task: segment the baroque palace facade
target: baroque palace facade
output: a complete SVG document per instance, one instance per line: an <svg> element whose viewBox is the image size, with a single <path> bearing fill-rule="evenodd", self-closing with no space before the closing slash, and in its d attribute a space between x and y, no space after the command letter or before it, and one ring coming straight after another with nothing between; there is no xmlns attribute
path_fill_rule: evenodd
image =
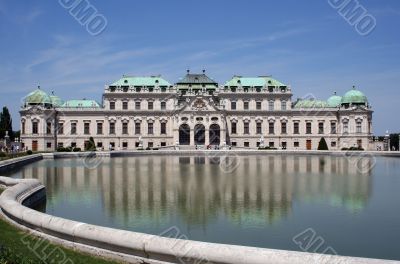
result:
<svg viewBox="0 0 400 264"><path fill-rule="evenodd" d="M53 151L59 147L75 147L83 149L92 136L98 149L132 150L140 148L201 148L210 147L255 148L262 146L281 149L316 150L321 137L325 138L330 150L337 150L350 147L372 148L372 110L365 95L354 87L342 97L335 94L326 101L317 100L313 98L293 100L292 88L276 80L270 76L250 77L235 76L222 86L205 74L193 74L189 72L173 86L160 76L142 77L134 77L124 76L113 84L106 86L101 103L88 99L63 101L53 94L49 95L39 88L26 96L20 112L21 118L21 139L24 146L34 151Z"/></svg>

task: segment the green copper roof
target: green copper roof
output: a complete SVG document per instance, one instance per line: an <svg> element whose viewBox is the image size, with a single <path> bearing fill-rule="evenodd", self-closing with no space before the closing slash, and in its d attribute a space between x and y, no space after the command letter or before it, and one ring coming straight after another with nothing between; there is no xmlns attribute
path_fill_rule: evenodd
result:
<svg viewBox="0 0 400 264"><path fill-rule="evenodd" d="M328 103L326 101L316 100L301 100L299 101L298 101L294 107L294 108L298 109L305 108L325 108L329 107Z"/></svg>
<svg viewBox="0 0 400 264"><path fill-rule="evenodd" d="M88 100L85 99L81 100L70 100L65 102L62 106L64 108L99 108L101 107L100 104L93 100Z"/></svg>
<svg viewBox="0 0 400 264"><path fill-rule="evenodd" d="M337 107L341 105L342 97L337 95L336 94L335 92L334 95L330 97L327 101L327 102L330 108L331 107Z"/></svg>
<svg viewBox="0 0 400 264"><path fill-rule="evenodd" d="M50 97L51 101L53 106L58 107L62 106L64 102L62 101L60 97L56 96L53 93Z"/></svg>
<svg viewBox="0 0 400 264"><path fill-rule="evenodd" d="M341 103L344 104L367 104L368 102L367 97L360 91L353 87L353 89L347 92L343 97Z"/></svg>
<svg viewBox="0 0 400 264"><path fill-rule="evenodd" d="M164 79L159 76L143 77L131 77L125 76L119 80L110 85L113 86L170 86L170 83Z"/></svg>
<svg viewBox="0 0 400 264"><path fill-rule="evenodd" d="M39 88L27 95L25 99L25 103L28 104L50 104L52 103L51 99L48 94L41 90L40 87Z"/></svg>
<svg viewBox="0 0 400 264"><path fill-rule="evenodd" d="M287 86L274 78L268 76L252 77L248 77L234 76L231 80L226 83L225 86L241 86L258 87L279 86Z"/></svg>

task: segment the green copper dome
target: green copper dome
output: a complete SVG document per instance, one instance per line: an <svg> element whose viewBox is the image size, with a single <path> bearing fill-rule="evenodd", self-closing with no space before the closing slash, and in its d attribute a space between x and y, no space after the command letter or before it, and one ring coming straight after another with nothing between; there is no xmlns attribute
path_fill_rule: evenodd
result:
<svg viewBox="0 0 400 264"><path fill-rule="evenodd" d="M368 101L366 96L360 91L353 87L353 89L347 92L343 97L341 103L344 104L368 104Z"/></svg>
<svg viewBox="0 0 400 264"><path fill-rule="evenodd" d="M63 102L61 98L55 95L54 96L54 91L50 97L52 104L54 107L58 107L62 106L64 102Z"/></svg>
<svg viewBox="0 0 400 264"><path fill-rule="evenodd" d="M342 101L342 97L337 95L336 96L336 91L333 96L330 97L327 101L329 107L338 107L340 106Z"/></svg>
<svg viewBox="0 0 400 264"><path fill-rule="evenodd" d="M52 101L49 95L40 89L40 86L39 88L27 95L25 99L25 103L29 105L50 104L52 104Z"/></svg>
<svg viewBox="0 0 400 264"><path fill-rule="evenodd" d="M325 108L329 107L327 102L319 100L301 100L297 102L295 106L296 109L305 108Z"/></svg>

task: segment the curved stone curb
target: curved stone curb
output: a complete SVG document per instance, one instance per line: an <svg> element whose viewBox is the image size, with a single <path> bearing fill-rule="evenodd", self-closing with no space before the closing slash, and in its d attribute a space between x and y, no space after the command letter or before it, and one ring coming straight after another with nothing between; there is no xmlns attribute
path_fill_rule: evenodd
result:
<svg viewBox="0 0 400 264"><path fill-rule="evenodd" d="M249 263L270 264L323 263L341 263L354 264L363 263L367 264L390 263L400 263L396 261L356 258L287 251L228 245L182 240L108 228L86 224L57 217L38 212L23 205L36 200L45 196L44 187L38 180L17 180L4 177L0 177L0 184L8 187L0 197L0 207L6 216L24 226L50 236L70 242L79 248L80 244L101 250L106 250L112 257L131 256L130 261L137 263L142 263L141 259L148 263L223 263L242 264Z"/></svg>

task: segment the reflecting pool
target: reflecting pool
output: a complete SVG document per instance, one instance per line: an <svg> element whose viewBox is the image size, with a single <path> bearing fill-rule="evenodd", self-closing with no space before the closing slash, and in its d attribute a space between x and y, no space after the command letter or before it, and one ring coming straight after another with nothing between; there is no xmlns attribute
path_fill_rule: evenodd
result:
<svg viewBox="0 0 400 264"><path fill-rule="evenodd" d="M292 238L310 228L323 239L325 245L310 247L309 252L322 252L329 246L341 255L393 259L400 260L400 159L390 158L370 158L319 156L300 156L264 155L266 156L213 157L156 156L105 158L96 169L89 169L81 159L44 160L24 167L7 175L17 178L37 178L47 187L47 203L44 211L50 214L70 219L98 225L153 234L169 235L170 229L179 230L179 234L192 240L301 251Z"/></svg>

